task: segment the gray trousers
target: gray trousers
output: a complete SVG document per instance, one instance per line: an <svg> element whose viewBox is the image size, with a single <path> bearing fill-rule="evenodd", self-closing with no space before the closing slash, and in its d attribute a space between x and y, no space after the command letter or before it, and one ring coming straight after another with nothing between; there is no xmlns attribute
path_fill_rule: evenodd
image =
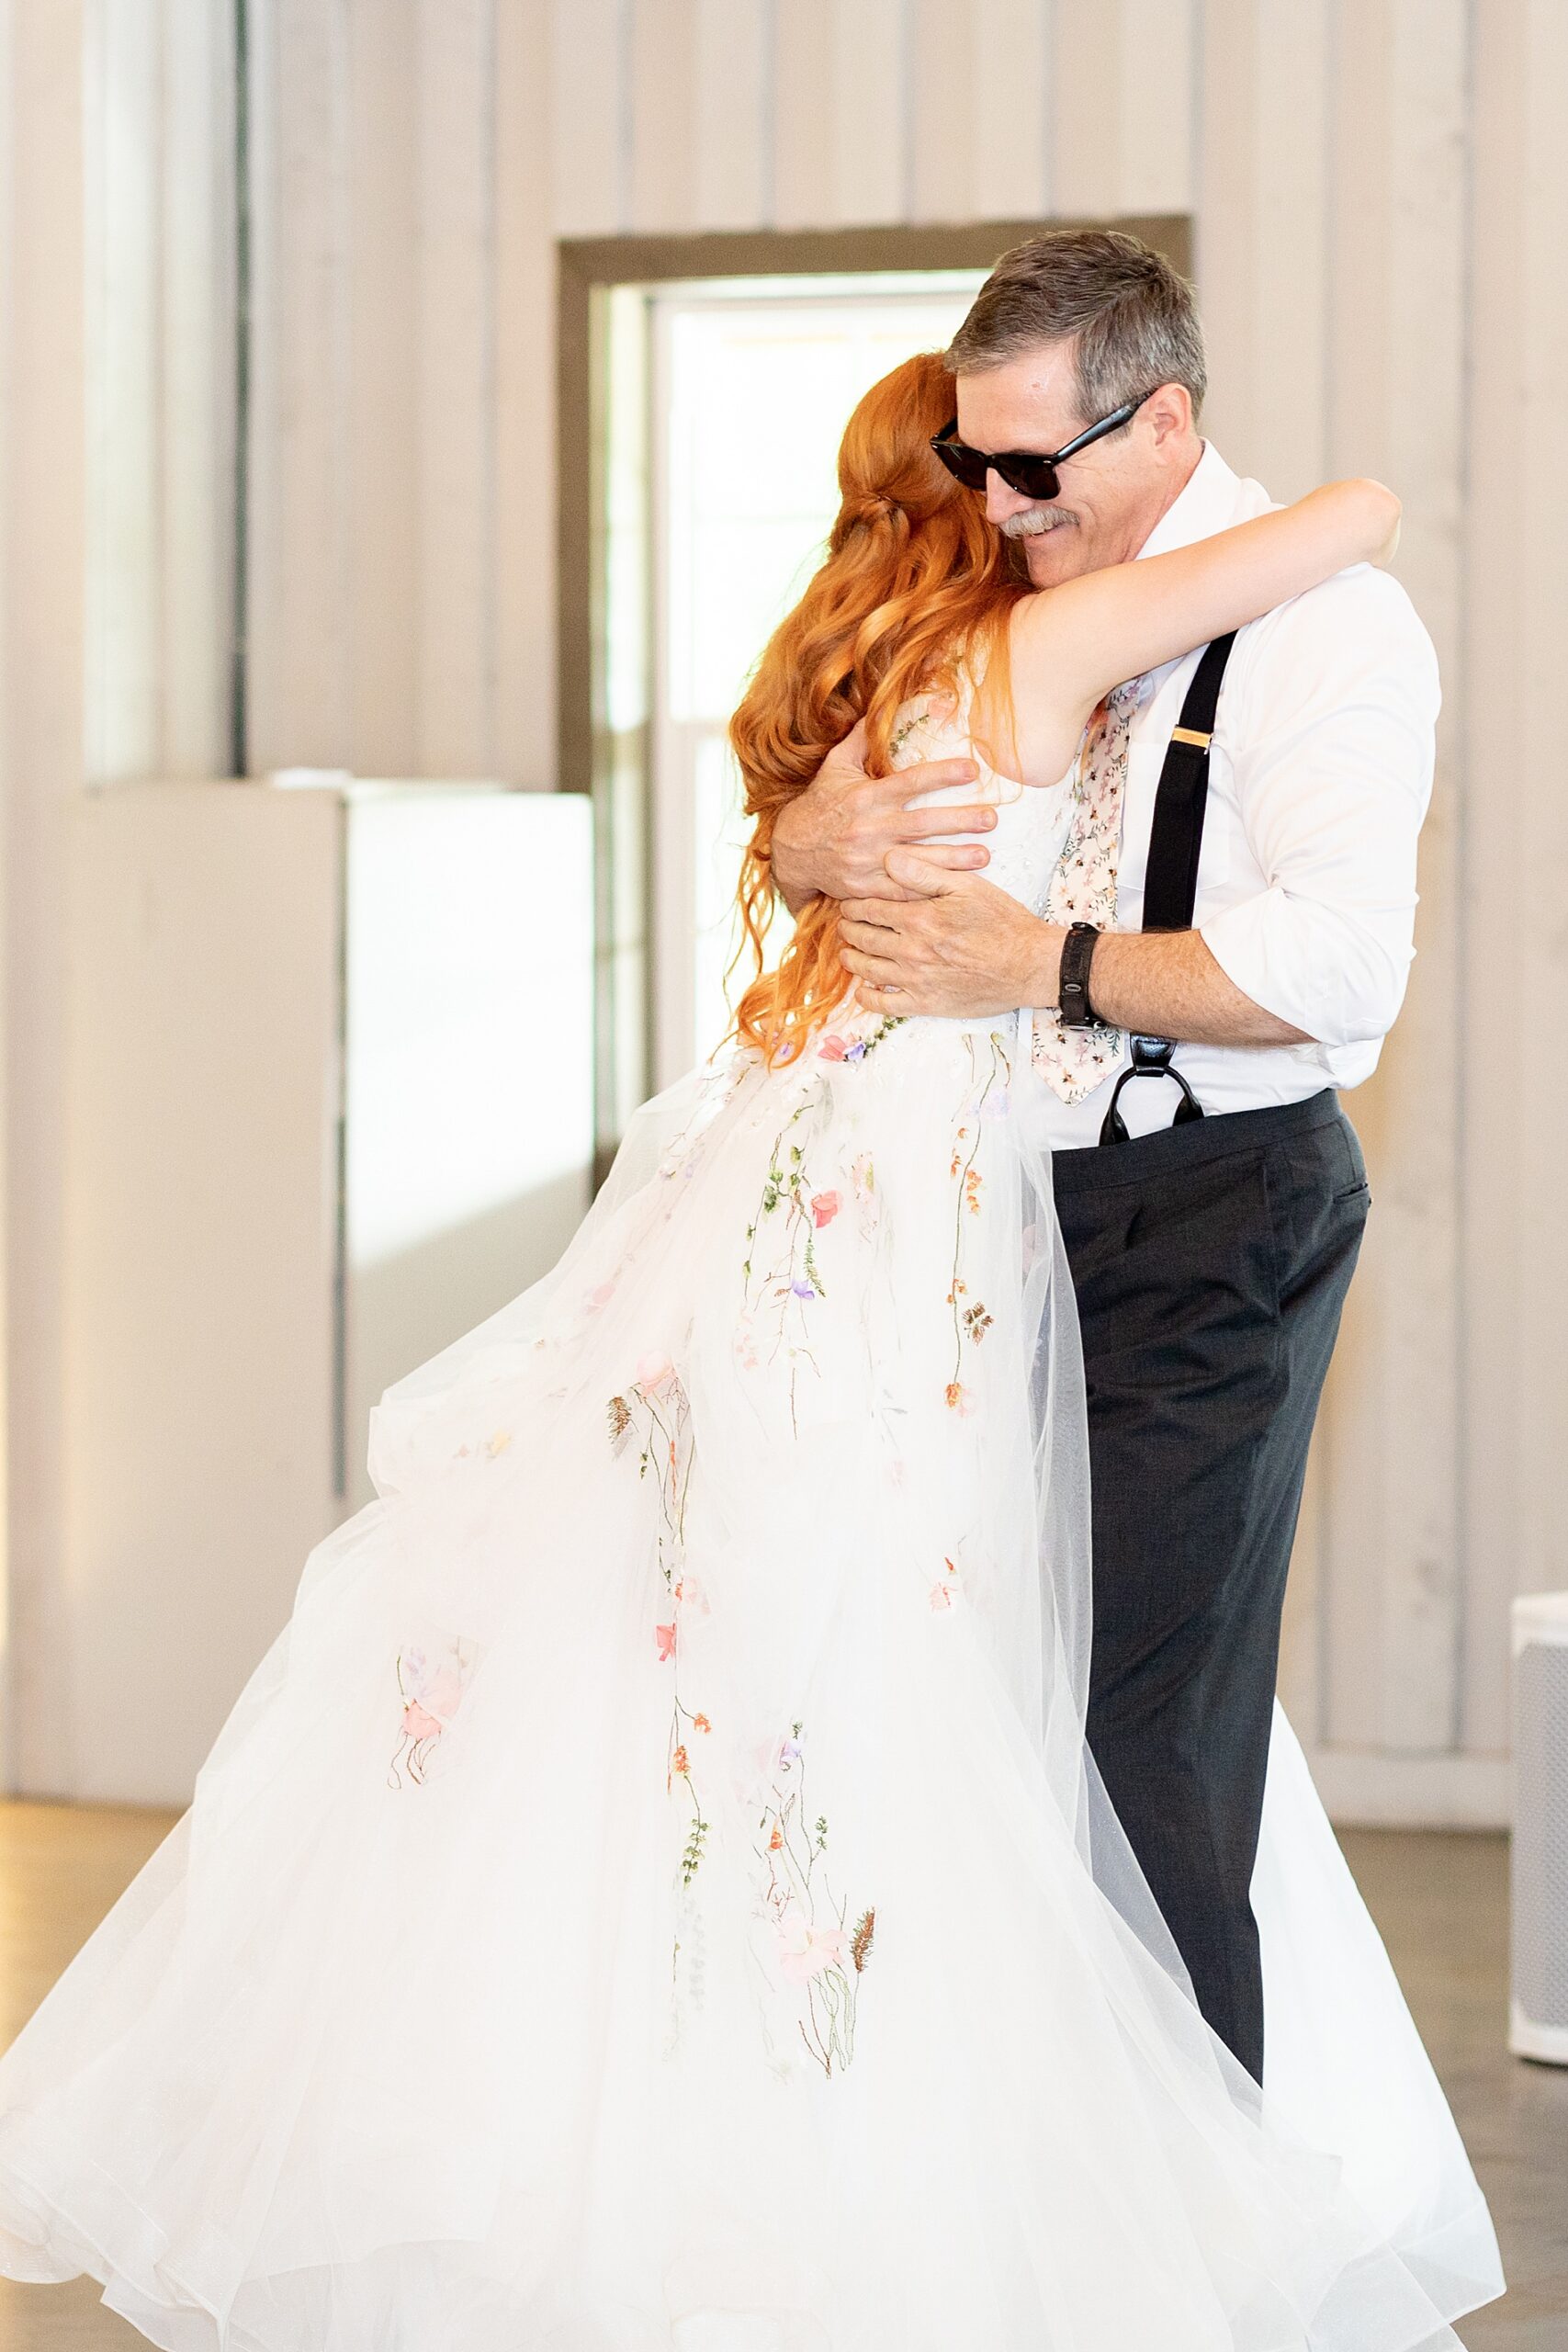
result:
<svg viewBox="0 0 1568 2352"><path fill-rule="evenodd" d="M1264 2064L1261 1973L1249 1891L1259 1831L1284 1589L1314 1421L1370 1204L1359 1143L1331 1090L1297 1104L1211 1117L1123 1144L1059 1152L1053 1162L1056 1201L1077 1295L1087 1374L1093 1500L1094 1621L1088 1739L1111 1798L1186 1962L1204 2017L1258 2080Z"/></svg>

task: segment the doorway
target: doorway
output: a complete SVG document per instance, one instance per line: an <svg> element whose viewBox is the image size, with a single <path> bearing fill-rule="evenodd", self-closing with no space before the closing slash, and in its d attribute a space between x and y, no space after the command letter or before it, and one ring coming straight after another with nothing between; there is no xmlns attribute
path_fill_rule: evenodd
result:
<svg viewBox="0 0 1568 2352"><path fill-rule="evenodd" d="M733 910L744 826L726 726L766 640L819 561L837 505L836 450L849 412L868 386L913 352L944 347L998 254L1047 223L996 223L967 227L567 242L560 248L560 786L593 795L597 862L595 1093L600 1167L605 1166L634 1108L717 1046L728 1027L732 989L725 980L739 934ZM1190 267L1189 222L1164 218L1119 222ZM783 945L781 908L769 945Z"/></svg>

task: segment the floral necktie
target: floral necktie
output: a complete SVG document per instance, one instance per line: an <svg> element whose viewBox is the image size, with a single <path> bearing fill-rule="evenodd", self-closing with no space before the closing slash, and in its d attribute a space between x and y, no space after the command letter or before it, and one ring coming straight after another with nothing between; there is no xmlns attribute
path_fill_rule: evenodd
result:
<svg viewBox="0 0 1568 2352"><path fill-rule="evenodd" d="M1119 854L1131 720L1144 693L1143 679L1119 685L1090 717L1080 752L1072 825L1046 893L1042 913L1052 923L1090 922L1102 931L1115 926ZM1125 1034L1096 1021L1085 1028L1064 1028L1055 1008L1033 1012L1032 1064L1065 1102L1077 1104L1101 1084L1122 1060Z"/></svg>

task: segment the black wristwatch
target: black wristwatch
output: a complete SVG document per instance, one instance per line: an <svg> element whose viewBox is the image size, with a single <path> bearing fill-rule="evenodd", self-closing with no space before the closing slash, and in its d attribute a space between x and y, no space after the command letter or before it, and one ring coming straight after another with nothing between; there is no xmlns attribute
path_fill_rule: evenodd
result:
<svg viewBox="0 0 1568 2352"><path fill-rule="evenodd" d="M1059 1020L1065 1028L1082 1028L1094 1024L1096 1018L1089 1002L1089 986L1091 959L1100 933L1089 923L1078 922L1070 926L1061 951L1059 986Z"/></svg>

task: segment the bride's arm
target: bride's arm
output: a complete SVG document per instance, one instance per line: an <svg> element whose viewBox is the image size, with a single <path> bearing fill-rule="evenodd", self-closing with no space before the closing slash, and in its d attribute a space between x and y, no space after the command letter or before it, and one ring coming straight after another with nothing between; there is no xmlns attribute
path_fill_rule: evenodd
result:
<svg viewBox="0 0 1568 2352"><path fill-rule="evenodd" d="M1024 779L1052 784L1066 770L1089 713L1108 690L1250 621L1358 562L1387 563L1397 542L1401 504L1393 493L1374 481L1357 479L1328 484L1288 507L1258 516L1179 550L1100 570L1023 599L1011 615L1010 674L1017 750Z"/></svg>

